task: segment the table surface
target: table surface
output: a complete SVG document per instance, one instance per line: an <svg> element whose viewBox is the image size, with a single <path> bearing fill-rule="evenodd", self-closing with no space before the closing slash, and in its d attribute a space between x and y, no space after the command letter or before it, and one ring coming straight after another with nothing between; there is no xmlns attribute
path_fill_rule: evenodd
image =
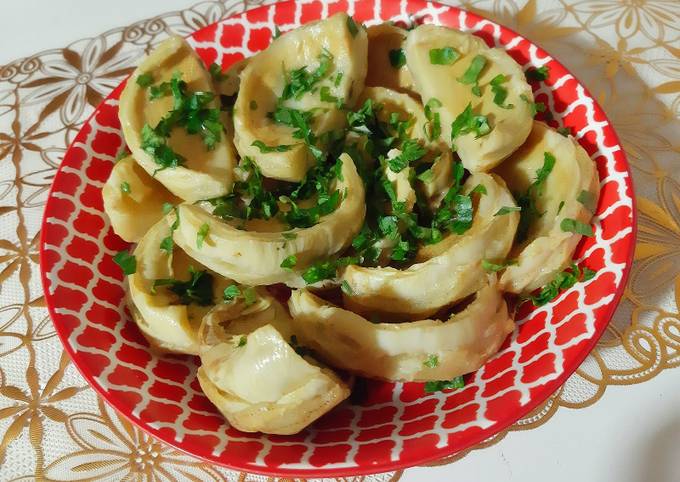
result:
<svg viewBox="0 0 680 482"><path fill-rule="evenodd" d="M621 137L633 169L640 214L638 251L628 290L603 341L569 382L541 409L485 445L434 466L413 468L400 473L342 480L347 482L430 481L574 481L667 482L680 480L680 369L680 332L680 188L678 162L680 151L680 2L673 0L644 2L552 0L485 0L443 2L472 8L530 37L571 68L603 105ZM160 445L132 428L122 426L114 413L100 402L64 356L40 300L34 241L51 176L65 149L68 137L41 142L37 151L25 142L13 150L7 141L17 135L15 121L36 122L29 106L7 101L24 80L0 77L0 322L0 480L43 477L76 481L83 477L144 480L145 474L169 474L169 480L183 480L188 473L202 480L261 481L265 478L212 469ZM17 58L34 55L64 55L60 49L72 43L74 50L83 49L83 38L104 38L117 28L160 15L169 25L192 17L168 12L193 7L192 0L116 0L115 8L105 9L102 2L81 0L3 2L0 33L0 72L7 71ZM228 0L203 2L189 11L208 19L261 1ZM30 199L13 196L11 186L31 179L41 177ZM27 248L26 273L11 263L12 243ZM144 450L161 454L156 465L138 463L146 457ZM81 123L94 106L85 104L79 119ZM38 169L39 156L50 167ZM97 462L112 460L117 469ZM30 403L38 398L42 405L37 409Z"/></svg>

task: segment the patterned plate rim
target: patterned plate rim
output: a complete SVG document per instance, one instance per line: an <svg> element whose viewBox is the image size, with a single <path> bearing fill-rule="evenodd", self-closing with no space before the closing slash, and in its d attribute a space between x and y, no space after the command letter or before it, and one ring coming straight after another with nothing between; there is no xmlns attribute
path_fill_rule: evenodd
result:
<svg viewBox="0 0 680 482"><path fill-rule="evenodd" d="M390 461L361 466L332 469L313 467L306 469L290 469L274 468L241 462L237 459L224 460L224 456L216 457L200 455L191 451L190 444L180 442L149 426L147 422L133 416L119 398L109 395L97 381L85 362L77 363L79 357L59 324L55 323L56 314L49 288L48 272L44 268L47 218L45 214L53 197L56 181L63 172L63 161L59 166L49 191L41 223L39 249L41 282L49 315L61 342L76 368L98 395L128 421L148 434L193 457L231 469L269 476L282 477L338 477L359 476L393 471L429 463L472 447L505 429L534 410L562 386L592 351L609 324L625 291L632 266L637 238L637 204L630 165L618 135L607 115L585 85L555 57L532 41L505 26L463 8L443 4L430 0L424 0L428 3L449 9L459 15L464 12L467 17L477 22L484 21L499 27L501 33L506 33L525 40L543 57L548 57L568 74L572 76L583 90L584 96L592 100L594 109L609 128L615 146L619 146L626 175L624 182L630 194L631 207L630 222L631 234L620 282L605 312L597 316L604 321L581 350L566 363L562 374L555 379L546 383L532 395L531 400L501 421L497 422L469 437L459 446L446 445L439 449L414 457L404 455L396 462ZM93 111L84 122L64 155L64 159L68 156L81 135L83 130L100 111L102 105L107 99L119 94L125 84L125 79ZM266 4L233 15L241 15L273 6ZM191 34L207 29L226 20L226 17ZM276 5L294 5L297 0L285 0ZM418 0L407 0L407 3L418 3Z"/></svg>

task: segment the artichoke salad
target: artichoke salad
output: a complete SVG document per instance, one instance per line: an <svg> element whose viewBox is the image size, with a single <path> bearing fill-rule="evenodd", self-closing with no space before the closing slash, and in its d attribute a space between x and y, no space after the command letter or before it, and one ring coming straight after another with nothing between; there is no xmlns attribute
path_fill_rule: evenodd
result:
<svg viewBox="0 0 680 482"><path fill-rule="evenodd" d="M137 246L114 257L128 278L128 300L132 317L155 350L200 356L199 382L204 392L232 425L241 431L291 435L300 431L350 396L353 376L394 381L424 382L426 392L463 387L463 375L476 370L496 353L515 325L505 297L511 293L538 305L548 303L560 290L594 275L570 261L581 236L593 236L590 220L598 202L599 182L594 162L570 135L533 119L544 106L534 101L529 81L546 80L546 67L526 72L503 50L488 47L480 38L443 26L423 25L407 30L387 22L367 28L341 13L276 36L268 48L223 70L215 64L207 68L185 40L175 36L162 43L139 64L121 95L119 113L126 144L103 189L104 207L116 234ZM280 296L285 284L291 296Z"/></svg>

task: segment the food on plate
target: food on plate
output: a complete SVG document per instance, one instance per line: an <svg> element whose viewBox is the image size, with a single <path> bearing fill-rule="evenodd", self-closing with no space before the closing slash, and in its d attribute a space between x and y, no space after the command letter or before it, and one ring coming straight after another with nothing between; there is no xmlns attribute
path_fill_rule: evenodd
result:
<svg viewBox="0 0 680 482"><path fill-rule="evenodd" d="M488 48L482 39L449 28L425 25L407 31L389 23L366 28L343 12L277 36L266 50L225 67L205 66L184 40L174 37L159 45L134 72L121 96L120 117L126 142L132 154L115 165L102 193L113 230L125 240L138 243L133 252L121 251L113 258L128 278L130 311L139 328L155 348L172 353L199 355L198 379L203 392L233 427L243 431L284 435L297 433L348 398L354 376L393 381L422 382L426 392L464 388L463 376L478 369L497 352L514 328L514 307L527 300L538 306L593 272L570 261L581 237L593 235L590 223L600 194L596 165L574 139L532 118L538 109L522 69L505 51Z"/></svg>
<svg viewBox="0 0 680 482"><path fill-rule="evenodd" d="M327 134L343 128L347 121L343 106L352 106L363 89L367 66L367 38L364 28L354 30L347 26L352 19L342 12L324 20L311 23L285 34L274 40L268 48L254 56L242 72L239 92L234 111L235 143L240 156L252 158L264 176L287 181L299 182L330 146Z"/></svg>
<svg viewBox="0 0 680 482"><path fill-rule="evenodd" d="M198 373L199 382L205 394L217 407L234 427L245 432L264 432L283 435L297 433L350 395L349 386L330 370L306 355L298 353L282 333L288 333L291 320L284 307L272 298L264 295L263 301L254 303L250 310L244 301L237 309L206 317L202 327L201 364Z"/></svg>
<svg viewBox="0 0 680 482"><path fill-rule="evenodd" d="M291 286L305 285L301 270L307 269L319 258L335 255L347 247L361 227L365 212L364 193L363 185L352 160L347 154L342 154L337 161L339 175L330 187L339 205L335 210L320 218L316 224L305 228L306 223L294 228L283 231L260 231L241 226L240 220L234 224L226 222L198 206L187 204L180 205L178 211L180 222L174 233L174 240L191 256L218 273L242 283L258 285L285 283ZM204 224L210 226L209 234L200 247L195 244L196 234ZM295 258L295 266L282 266L285 260ZM290 215L294 215L294 208L284 205Z"/></svg>
<svg viewBox="0 0 680 482"><path fill-rule="evenodd" d="M230 192L236 159L231 139L224 135L221 119L220 100L215 90L211 76L201 60L185 40L179 37L171 37L159 45L137 68L129 79L120 99L119 114L125 139L136 161L151 175L176 196L190 202L220 196Z"/></svg>
<svg viewBox="0 0 680 482"><path fill-rule="evenodd" d="M198 333L202 319L222 296L223 291L231 282L211 272L189 257L168 238L171 227L162 219L152 227L140 241L134 251L134 256L137 264L136 271L129 276L129 294L131 313L141 331L155 348L174 353L199 354Z"/></svg>
<svg viewBox="0 0 680 482"><path fill-rule="evenodd" d="M592 236L590 221L596 210L599 196L599 178L594 164L587 153L572 136L565 136L541 122L535 121L528 140L502 164L497 168L497 173L504 178L522 208L519 229L512 258L518 262L505 270L500 282L505 290L515 293L528 293L546 284L570 264L573 252L583 235Z"/></svg>
<svg viewBox="0 0 680 482"><path fill-rule="evenodd" d="M481 38L445 27L430 25L422 25L409 32L405 48L408 69L412 74L416 89L425 103L434 97L442 106L439 110L442 122L441 137L455 149L467 170L474 171L488 171L500 163L522 144L529 134L533 117L533 94L522 69L506 51L495 48L489 48Z"/></svg>
<svg viewBox="0 0 680 482"><path fill-rule="evenodd" d="M367 377L398 381L450 380L478 369L490 356L494 354L514 327L514 322L508 312L507 305L497 285L494 274L485 279L472 302L461 312L452 314L448 319L429 319L400 323L385 323L373 322L351 311L332 305L305 289L294 291L289 302L295 332L300 343L310 348L332 366L344 369Z"/></svg>
<svg viewBox="0 0 680 482"><path fill-rule="evenodd" d="M501 216L494 215L503 207L516 208L514 200L503 184L488 174L479 173L471 176L461 188L462 195L472 195L479 207L470 227L461 234L452 233L432 247L443 246L444 250L421 262L402 269L390 266L371 267L351 265L346 268L342 278L349 288L344 296L346 306L360 314L388 316L392 319L416 319L429 316L479 290L486 281L486 273L481 262L486 259L505 259L511 248L520 215L514 211ZM483 186L487 194L472 191L478 186Z"/></svg>
<svg viewBox="0 0 680 482"><path fill-rule="evenodd" d="M131 157L127 156L117 161L102 189L103 206L114 231L127 242L138 242L150 228L163 217L163 204L168 203L174 204L180 201L174 196L161 184L151 176Z"/></svg>

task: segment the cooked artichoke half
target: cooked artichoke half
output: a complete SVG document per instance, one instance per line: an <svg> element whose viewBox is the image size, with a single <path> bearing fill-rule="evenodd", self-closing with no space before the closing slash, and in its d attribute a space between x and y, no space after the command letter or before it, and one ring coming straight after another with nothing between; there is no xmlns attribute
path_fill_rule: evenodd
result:
<svg viewBox="0 0 680 482"><path fill-rule="evenodd" d="M108 179L104 185L102 191L104 209L110 220L114 232L127 242L137 242L156 223L163 218L162 205L167 202L176 204L179 200L174 196L161 184L148 174L136 163L132 157L128 156L115 164Z"/></svg>
<svg viewBox="0 0 680 482"><path fill-rule="evenodd" d="M469 193L479 184L486 186L487 194L482 196L471 227L463 235L450 235L441 241L443 250L422 262L418 262L403 270L391 267L364 267L353 265L347 267L342 278L350 287L349 294L344 293L345 306L358 313L379 316L396 320L417 319L434 314L442 308L466 297L482 287L487 277L481 263L483 259L503 260L510 250L519 219L518 212L513 212L500 216L493 215L502 207L516 207L515 201L501 181L488 174L478 173L471 176L463 186L463 193Z"/></svg>
<svg viewBox="0 0 680 482"><path fill-rule="evenodd" d="M146 124L153 128L173 109L173 95L168 94L150 101L150 89L164 82L170 82L175 73L179 71L187 87L187 93L207 92L216 96L205 106L212 109L220 109L220 98L215 92L210 75L193 49L181 37L171 37L159 45L137 68L129 79L120 99L119 115L125 139L137 162L175 195L189 202L222 196L230 192L232 184L232 170L236 164L236 157L231 139L223 131L212 149L208 149L201 135L188 133L184 127L174 127L165 142L170 149L184 158L184 165L165 168L143 147L144 141L142 131ZM153 83L150 87L140 86L140 77L148 81L150 75Z"/></svg>
<svg viewBox="0 0 680 482"><path fill-rule="evenodd" d="M238 297L233 302L218 304L203 317L199 332L199 341L202 351L208 350L212 346L229 340L236 336L248 334L265 325L271 325L286 339L290 339L292 334L291 320L286 308L262 287L253 288L253 299L248 301L243 297Z"/></svg>
<svg viewBox="0 0 680 482"><path fill-rule="evenodd" d="M512 258L517 259L517 264L507 268L500 280L504 290L516 293L527 293L544 285L550 281L571 262L572 255L581 238L580 234L562 231L561 224L564 219L572 219L585 224L589 223L596 209L600 190L598 174L594 161L572 136L565 137L541 122L534 122L532 131L525 144L497 169L498 174L504 178L513 193L525 193L536 178L537 172L544 164L546 152L555 157L554 167L546 179L538 195L534 195L537 211L544 214L536 218L529 226L526 239L513 248Z"/></svg>
<svg viewBox="0 0 680 482"><path fill-rule="evenodd" d="M236 429L246 432L262 432L271 434L286 435L298 433L349 396L350 388L330 370L317 365L310 359L300 356L270 323L256 329L250 333L236 336L212 346L203 348L201 355L202 366L198 369L198 379L204 393Z"/></svg>
<svg viewBox="0 0 680 482"><path fill-rule="evenodd" d="M235 143L240 155L254 160L265 177L294 182L301 181L310 167L315 163L314 157L299 134L303 131L298 122L276 122L272 117L277 108L287 108L307 113L313 110L310 126L315 135L342 129L346 122L345 111L339 108L341 102L352 108L363 88L366 74L367 43L366 32L355 24L345 13L339 13L327 19L305 25L278 38L265 50L252 57L241 74L241 82L234 113ZM269 153L262 145L270 147L287 146ZM288 111L285 117L293 115Z"/></svg>
<svg viewBox="0 0 680 482"><path fill-rule="evenodd" d="M425 181L418 180L415 184L417 188L421 190L430 207L434 209L442 200L453 180L452 165L453 161L451 151L448 145L438 139L429 139L428 134L431 128L425 114L424 108L419 102L408 95L383 87L366 87L359 99L358 105L362 105L367 99L371 100L374 106L381 105L377 118L382 122L389 123L391 114L397 113L400 120L413 119L413 124L406 132L410 138L419 140L428 151L422 161L432 162L431 171L432 175ZM399 155L399 151L395 149L389 152L394 155Z"/></svg>
<svg viewBox="0 0 680 482"><path fill-rule="evenodd" d="M405 51L408 67L424 103L434 98L440 101L442 106L438 111L441 116L442 138L456 149L465 167L471 172L488 171L497 165L519 147L531 131L533 94L520 66L503 50L487 47L483 40L472 35L441 26L421 25L408 34ZM452 123L465 112L469 103L472 108L472 115L486 115L491 131L481 136L473 129L468 133L458 135L451 141ZM491 81L501 74L506 78L498 85L507 91L507 98L499 105L494 102L496 86L491 85ZM483 57L485 63L478 76L468 75L470 83L461 82L477 56ZM480 97L472 93L475 85L480 89ZM471 125L475 123L470 119L462 125Z"/></svg>
<svg viewBox="0 0 680 482"><path fill-rule="evenodd" d="M416 96L410 71L405 63L404 45L408 32L403 29L389 23L381 23L367 28L368 38L368 69L366 80L366 86L385 87L401 92Z"/></svg>
<svg viewBox="0 0 680 482"><path fill-rule="evenodd" d="M213 305L201 306L194 304L179 304L175 295L163 287L154 288L154 280L175 278L184 280L189 277L189 267L193 266L198 272L205 268L190 258L176 246L170 256L160 249L161 241L169 235L169 228L164 219L153 225L134 250L134 255L137 261L136 273L129 276L129 303L133 319L154 348L164 351L197 355L199 351L198 332L202 319ZM212 288L213 299L219 299L229 281L215 275L213 279Z"/></svg>
<svg viewBox="0 0 680 482"><path fill-rule="evenodd" d="M289 301L289 309L293 318L293 327L301 344L310 348L331 365L368 377L404 381L445 380L477 370L488 358L495 354L507 336L514 329L514 323L508 312L507 307L493 275L484 281L474 300L461 312L453 315L446 321L431 319L402 323L374 323L357 314L330 304L305 289L294 291Z"/></svg>
<svg viewBox="0 0 680 482"><path fill-rule="evenodd" d="M316 261L339 253L349 245L362 226L365 214L364 189L362 181L351 158L346 154L342 154L342 179L337 181L336 189L346 195L336 210L321 219L319 223L309 228L296 228L286 232L286 237L280 232L259 232L237 229L195 205L185 204L179 206L180 224L174 235L175 242L192 257L219 274L248 285L262 285L282 283L295 287L305 285L300 273ZM197 233L204 224L209 225L209 233L200 249L196 245ZM294 270L283 269L280 265L287 257L295 255L297 262Z"/></svg>

